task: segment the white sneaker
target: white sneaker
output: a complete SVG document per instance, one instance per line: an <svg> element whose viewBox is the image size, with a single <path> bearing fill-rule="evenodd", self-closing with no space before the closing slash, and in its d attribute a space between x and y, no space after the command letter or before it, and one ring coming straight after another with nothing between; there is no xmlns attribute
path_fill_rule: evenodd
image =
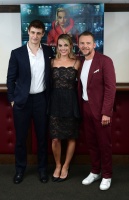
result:
<svg viewBox="0 0 129 200"><path fill-rule="evenodd" d="M101 178L101 174L97 174L91 173L82 181L82 184L87 185L88 185L97 180Z"/></svg>
<svg viewBox="0 0 129 200"><path fill-rule="evenodd" d="M106 179L104 178L103 178L100 185L100 190L108 190L110 188L111 184L111 178Z"/></svg>

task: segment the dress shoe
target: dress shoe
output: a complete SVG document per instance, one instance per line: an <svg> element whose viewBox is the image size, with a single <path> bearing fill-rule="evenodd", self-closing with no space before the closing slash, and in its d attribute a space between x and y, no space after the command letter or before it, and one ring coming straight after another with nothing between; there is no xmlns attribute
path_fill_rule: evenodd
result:
<svg viewBox="0 0 129 200"><path fill-rule="evenodd" d="M71 167L69 167L67 175L65 178L60 178L60 176L57 182L62 182L68 179L70 168Z"/></svg>
<svg viewBox="0 0 129 200"><path fill-rule="evenodd" d="M40 181L43 183L47 183L48 181L48 177L47 173L42 173L42 171L39 175L40 177Z"/></svg>
<svg viewBox="0 0 129 200"><path fill-rule="evenodd" d="M60 178L56 181L58 182L62 182L66 180L67 180L68 176L68 175L64 178Z"/></svg>
<svg viewBox="0 0 129 200"><path fill-rule="evenodd" d="M55 169L55 170L52 177L52 182L57 182L59 180L61 171L61 165L59 169L59 167ZM56 174L55 176L53 175Z"/></svg>
<svg viewBox="0 0 129 200"><path fill-rule="evenodd" d="M52 176L52 182L57 182L59 179L59 177L56 177Z"/></svg>
<svg viewBox="0 0 129 200"><path fill-rule="evenodd" d="M17 184L21 183L23 179L23 175L25 174L22 173L16 173L13 180L14 183Z"/></svg>
<svg viewBox="0 0 129 200"><path fill-rule="evenodd" d="M108 190L110 188L111 184L111 178L106 179L104 178L103 178L100 185L100 190Z"/></svg>
<svg viewBox="0 0 129 200"><path fill-rule="evenodd" d="M91 173L82 181L82 184L87 185L89 185L95 181L101 178L101 174L97 174Z"/></svg>

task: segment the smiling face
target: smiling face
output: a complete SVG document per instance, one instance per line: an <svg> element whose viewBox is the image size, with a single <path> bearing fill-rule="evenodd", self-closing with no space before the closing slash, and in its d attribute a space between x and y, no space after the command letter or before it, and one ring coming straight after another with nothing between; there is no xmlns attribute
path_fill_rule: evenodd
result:
<svg viewBox="0 0 129 200"><path fill-rule="evenodd" d="M29 41L29 43L37 45L39 45L44 34L43 30L39 28L31 27L29 31L28 29Z"/></svg>
<svg viewBox="0 0 129 200"><path fill-rule="evenodd" d="M93 57L94 53L94 49L96 46L96 45L91 35L86 35L88 36L82 35L79 39L79 48L80 50L86 58L90 58L91 59Z"/></svg>
<svg viewBox="0 0 129 200"><path fill-rule="evenodd" d="M61 56L65 56L69 55L71 46L70 45L67 40L63 39L59 39L58 42L57 46L58 52L59 52Z"/></svg>
<svg viewBox="0 0 129 200"><path fill-rule="evenodd" d="M62 27L64 27L67 21L66 12L64 11L60 11L59 13L58 11L57 18L58 24Z"/></svg>

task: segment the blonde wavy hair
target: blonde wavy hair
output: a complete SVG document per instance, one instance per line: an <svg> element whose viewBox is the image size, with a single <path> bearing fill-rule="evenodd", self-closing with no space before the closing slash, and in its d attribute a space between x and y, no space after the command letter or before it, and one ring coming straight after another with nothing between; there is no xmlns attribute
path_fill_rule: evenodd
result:
<svg viewBox="0 0 129 200"><path fill-rule="evenodd" d="M56 51L56 57L58 60L61 56L61 55L58 49L58 43L59 39L63 40L70 48L70 51L68 57L74 59L76 58L76 56L73 51L73 43L71 37L67 34L61 34L58 38L57 42Z"/></svg>

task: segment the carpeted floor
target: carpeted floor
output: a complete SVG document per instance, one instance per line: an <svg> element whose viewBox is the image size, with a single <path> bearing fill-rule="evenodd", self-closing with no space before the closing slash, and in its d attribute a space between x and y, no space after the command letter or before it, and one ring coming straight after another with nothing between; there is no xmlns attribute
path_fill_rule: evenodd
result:
<svg viewBox="0 0 129 200"><path fill-rule="evenodd" d="M13 184L12 180L15 172L14 165L0 165L0 200L129 200L129 165L115 165L113 168L113 178L112 185L110 189L106 191L100 191L99 187L100 183L100 180L88 186L81 185L81 181L88 175L90 169L90 165L72 165L70 170L69 177L65 182L59 183L54 183L51 181L51 177L54 167L55 166L50 166L49 169L50 178L48 183L44 184L39 181L36 166L28 166L22 183L17 185Z"/></svg>

